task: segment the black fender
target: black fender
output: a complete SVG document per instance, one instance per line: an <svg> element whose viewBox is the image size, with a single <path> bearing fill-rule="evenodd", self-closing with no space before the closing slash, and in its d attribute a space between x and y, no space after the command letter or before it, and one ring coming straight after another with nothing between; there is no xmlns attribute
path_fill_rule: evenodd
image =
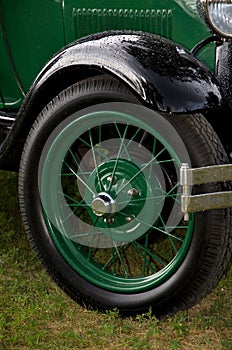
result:
<svg viewBox="0 0 232 350"><path fill-rule="evenodd" d="M1 149L0 156L0 165L5 163L17 165L24 141L37 115L46 104L63 89L77 81L99 74L110 74L119 79L131 89L144 105L158 111L170 113L190 113L218 109L223 104L219 84L207 68L188 51L169 40L153 34L139 32L117 31L96 34L77 40L60 51L46 64L34 82L22 105L12 129Z"/></svg>

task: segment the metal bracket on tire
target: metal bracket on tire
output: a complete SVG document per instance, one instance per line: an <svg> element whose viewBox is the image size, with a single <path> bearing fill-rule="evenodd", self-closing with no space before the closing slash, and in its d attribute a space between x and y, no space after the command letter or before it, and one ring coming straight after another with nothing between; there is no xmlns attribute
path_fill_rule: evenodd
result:
<svg viewBox="0 0 232 350"><path fill-rule="evenodd" d="M232 207L232 191L219 192L202 194L196 195L191 195L191 186L210 183L219 182L232 181L232 165L219 165L196 168L190 168L188 163L183 163L180 170L180 183L182 187L183 191L181 198L181 209L184 214L184 219L188 221L188 213L193 212L197 212L212 209L218 209L223 208Z"/></svg>

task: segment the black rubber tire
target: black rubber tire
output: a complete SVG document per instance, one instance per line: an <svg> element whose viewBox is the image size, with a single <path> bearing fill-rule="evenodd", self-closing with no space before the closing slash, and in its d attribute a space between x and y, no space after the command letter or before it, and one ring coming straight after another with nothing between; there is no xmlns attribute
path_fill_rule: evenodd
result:
<svg viewBox="0 0 232 350"><path fill-rule="evenodd" d="M118 293L100 288L78 275L59 252L49 234L44 218L39 195L38 182L38 168L41 153L44 145L54 128L73 112L88 106L104 102L123 101L138 104L137 100L130 91L116 80L106 76L101 76L79 82L62 92L48 104L40 114L34 124L27 139L22 156L19 175L19 198L23 222L32 246L46 270L55 282L72 298L83 306L104 310L117 308L122 315L132 315L145 312L152 308L157 317L167 316L190 307L196 303L211 290L224 272L231 254L231 211L227 209L205 211L195 214L195 223L193 237L186 257L176 273L163 283L154 289L134 294ZM164 117L175 127L187 148L193 167L227 163L227 158L223 148L216 134L204 117L200 115L184 115ZM224 189L225 184L208 184L198 188L212 192Z"/></svg>

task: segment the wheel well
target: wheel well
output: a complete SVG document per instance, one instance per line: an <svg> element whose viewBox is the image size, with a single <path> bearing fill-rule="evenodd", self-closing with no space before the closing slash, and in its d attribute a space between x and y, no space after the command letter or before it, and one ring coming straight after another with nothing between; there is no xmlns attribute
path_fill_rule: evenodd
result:
<svg viewBox="0 0 232 350"><path fill-rule="evenodd" d="M69 68L62 69L47 79L40 89L37 90L36 95L33 99L33 102L26 108L27 120L26 125L30 124L30 128L33 123L35 119L44 107L56 96L63 90L77 82L89 78L105 73L99 70L85 67L67 67ZM31 97L29 91L29 99ZM21 112L24 113L24 111ZM32 123L29 122L32 121Z"/></svg>

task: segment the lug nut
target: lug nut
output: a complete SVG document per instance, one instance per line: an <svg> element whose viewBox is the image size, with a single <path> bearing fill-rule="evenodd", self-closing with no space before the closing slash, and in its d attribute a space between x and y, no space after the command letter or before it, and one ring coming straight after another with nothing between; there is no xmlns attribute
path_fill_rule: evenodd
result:
<svg viewBox="0 0 232 350"><path fill-rule="evenodd" d="M129 189L127 193L129 195L127 196L131 196L134 197L138 195L138 191L134 188L130 188L132 189Z"/></svg>
<svg viewBox="0 0 232 350"><path fill-rule="evenodd" d="M112 179L112 176L108 176L107 179L107 180L110 184L112 182L114 185L117 181L117 177L115 175Z"/></svg>
<svg viewBox="0 0 232 350"><path fill-rule="evenodd" d="M114 222L114 218L113 217L111 218L106 219L108 218L106 218L104 219L104 223L107 224L113 224Z"/></svg>
<svg viewBox="0 0 232 350"><path fill-rule="evenodd" d="M126 216L126 220L128 223L132 221L135 217L133 214L131 215L127 217Z"/></svg>

